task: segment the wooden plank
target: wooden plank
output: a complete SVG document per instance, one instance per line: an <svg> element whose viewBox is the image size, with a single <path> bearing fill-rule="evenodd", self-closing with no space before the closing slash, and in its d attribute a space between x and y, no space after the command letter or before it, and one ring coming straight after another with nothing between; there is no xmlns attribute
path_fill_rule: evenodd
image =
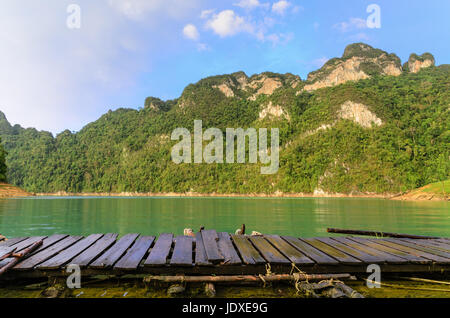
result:
<svg viewBox="0 0 450 318"><path fill-rule="evenodd" d="M80 268L84 268L87 266L98 257L102 254L115 243L118 236L118 234L112 233L107 233L94 244L72 260L71 263L76 264L80 266Z"/></svg>
<svg viewBox="0 0 450 318"><path fill-rule="evenodd" d="M38 269L57 269L67 264L75 257L91 246L103 236L103 234L92 234L87 237L79 241L75 244L67 248L51 258L40 264L35 267Z"/></svg>
<svg viewBox="0 0 450 318"><path fill-rule="evenodd" d="M404 242L397 239L383 239L381 243L394 248L397 248L403 251L422 257L427 258L439 263L450 263L450 253L446 253L435 250L430 248L422 247L418 245L413 244Z"/></svg>
<svg viewBox="0 0 450 318"><path fill-rule="evenodd" d="M396 240L396 242L395 243L407 246L408 247L416 249L432 254L440 256L446 258L450 260L450 250L446 250L434 245L422 245L418 243L413 242L409 242L401 240Z"/></svg>
<svg viewBox="0 0 450 318"><path fill-rule="evenodd" d="M134 244L120 260L116 264L113 269L124 270L133 270L137 269L141 262L144 258L147 252L154 241L156 236L140 236Z"/></svg>
<svg viewBox="0 0 450 318"><path fill-rule="evenodd" d="M132 234L127 234L117 241L114 245L98 258L87 267L99 269L103 268L112 267L126 252L131 245L132 245L139 235L139 234L134 233Z"/></svg>
<svg viewBox="0 0 450 318"><path fill-rule="evenodd" d="M220 254L218 246L218 240L219 240L217 232L214 230L205 230L201 231L202 238L208 260L214 264L219 263L224 261L224 257Z"/></svg>
<svg viewBox="0 0 450 318"><path fill-rule="evenodd" d="M242 264L242 262L235 248L234 247L230 237L229 233L223 232L219 232L218 234L219 238L218 245L220 253L224 258L222 265L238 265Z"/></svg>
<svg viewBox="0 0 450 318"><path fill-rule="evenodd" d="M317 238L317 240L342 252L346 254L363 262L367 263L382 264L386 262L384 258L378 255L373 255L352 247L343 243L328 237L324 237L322 238Z"/></svg>
<svg viewBox="0 0 450 318"><path fill-rule="evenodd" d="M203 239L201 232L197 232L195 235L195 261L195 265L200 266L212 266L213 264L208 260L204 244Z"/></svg>
<svg viewBox="0 0 450 318"><path fill-rule="evenodd" d="M235 245L239 252L244 264L264 264L267 262L266 261L248 240L246 236L244 235L231 235L231 237Z"/></svg>
<svg viewBox="0 0 450 318"><path fill-rule="evenodd" d="M370 240L365 238L355 237L350 237L349 239L378 250L380 250L399 257L406 259L411 263L418 264L429 264L432 262L431 260L416 256L400 250L378 243L382 239L378 240L374 239Z"/></svg>
<svg viewBox="0 0 450 318"><path fill-rule="evenodd" d="M318 264L329 265L336 265L340 263L337 260L329 256L321 251L302 241L296 238L288 236L282 236L282 239L289 243L292 246L308 257L313 260Z"/></svg>
<svg viewBox="0 0 450 318"><path fill-rule="evenodd" d="M175 240L175 244L173 254L169 264L179 266L193 266L193 238L189 236L177 236Z"/></svg>
<svg viewBox="0 0 450 318"><path fill-rule="evenodd" d="M442 251L446 253L450 253L450 245L444 244L436 240L423 240L405 239L401 239L401 241L402 241L415 244L420 246L429 247Z"/></svg>
<svg viewBox="0 0 450 318"><path fill-rule="evenodd" d="M403 264L408 263L410 262L406 259L390 254L380 250L375 249L366 245L361 244L344 237L333 237L332 239L344 244L353 248L382 259L387 263L392 264Z"/></svg>
<svg viewBox="0 0 450 318"><path fill-rule="evenodd" d="M82 236L69 236L47 248L27 258L23 261L17 264L14 268L16 270L28 270L51 258L60 252L67 248L71 246L82 239Z"/></svg>
<svg viewBox="0 0 450 318"><path fill-rule="evenodd" d="M173 241L173 234L168 233L164 233L159 236L157 241L151 251L147 259L144 264L144 266L157 266L166 265Z"/></svg>
<svg viewBox="0 0 450 318"><path fill-rule="evenodd" d="M35 237L30 237L25 240L24 240L13 245L16 249L16 252L19 252L24 249L30 246L39 241L43 240L48 237L46 236L39 236Z"/></svg>
<svg viewBox="0 0 450 318"><path fill-rule="evenodd" d="M357 264L361 264L361 260L360 260L329 245L325 243L320 241L316 238L304 238L306 239L301 239L305 242L316 248L326 254L336 259L342 264L352 265Z"/></svg>
<svg viewBox="0 0 450 318"><path fill-rule="evenodd" d="M2 260L9 257L16 249L15 247L11 247L7 246L9 247L0 247L0 260Z"/></svg>
<svg viewBox="0 0 450 318"><path fill-rule="evenodd" d="M0 242L0 247L6 247L11 246L21 241L28 239L28 237L20 237L16 238L12 238L5 241Z"/></svg>
<svg viewBox="0 0 450 318"><path fill-rule="evenodd" d="M62 234L55 234L48 237L43 240L43 243L37 250L30 254L31 255L37 254L38 253L47 248L64 239L68 237L70 235Z"/></svg>
<svg viewBox="0 0 450 318"><path fill-rule="evenodd" d="M271 264L289 264L292 262L288 259L283 255L267 241L264 237L260 236L250 236L249 238L250 240L267 262Z"/></svg>
<svg viewBox="0 0 450 318"><path fill-rule="evenodd" d="M265 239L266 239L280 251L283 255L289 259L291 263L298 265L311 265L315 263L315 262L302 253L296 249L291 245L285 241L278 235L264 235Z"/></svg>

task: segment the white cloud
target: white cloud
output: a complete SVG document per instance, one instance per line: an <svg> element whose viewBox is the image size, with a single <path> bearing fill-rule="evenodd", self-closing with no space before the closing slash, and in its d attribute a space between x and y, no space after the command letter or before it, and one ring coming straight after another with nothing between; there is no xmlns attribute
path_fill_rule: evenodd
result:
<svg viewBox="0 0 450 318"><path fill-rule="evenodd" d="M215 9L211 9L207 10L203 10L201 13L200 18L203 19L209 18L215 11Z"/></svg>
<svg viewBox="0 0 450 318"><path fill-rule="evenodd" d="M187 24L183 29L183 33L186 38L196 41L199 39L199 33L196 27L192 24Z"/></svg>
<svg viewBox="0 0 450 318"><path fill-rule="evenodd" d="M287 1L283 0L277 2L272 5L272 11L280 15L284 15L286 11L291 5L291 3Z"/></svg>
<svg viewBox="0 0 450 318"><path fill-rule="evenodd" d="M224 10L218 14L214 14L211 19L206 22L206 28L210 29L221 37L225 37L232 36L238 33L243 32L253 33L253 28L251 24L247 22L244 18L238 15L232 10Z"/></svg>
<svg viewBox="0 0 450 318"><path fill-rule="evenodd" d="M367 28L367 24L366 20L359 18L351 18L347 21L341 22L334 25L333 24L333 28L345 33L350 31L359 30Z"/></svg>
<svg viewBox="0 0 450 318"><path fill-rule="evenodd" d="M266 7L270 4L266 3L260 3L259 0L242 0L238 3L235 3L232 5L247 9L251 10L256 8L259 7Z"/></svg>
<svg viewBox="0 0 450 318"><path fill-rule="evenodd" d="M170 7L161 1L121 1L125 5L117 7L120 3L113 1L76 0L81 8L81 29L70 30L66 27L67 7L68 1L54 0L47 0L45 5L35 0L1 0L0 5L0 42L2 46L0 53L0 110L4 112L11 123L51 131L55 133L65 129L78 130L87 123L96 119L110 109L121 106L136 107L143 105L143 97L138 82L142 73L151 71L162 51L174 49L172 43L180 31L180 25L172 21L188 13ZM191 15L200 10L192 6L188 11ZM143 24L137 29L135 23L138 17ZM184 0L178 2L182 8L186 9ZM175 0L166 0L173 5ZM152 2L153 7L146 2ZM151 21L151 27L146 26Z"/></svg>
<svg viewBox="0 0 450 318"><path fill-rule="evenodd" d="M188 16L192 9L196 7L201 0L192 0L188 1L184 0L108 0L108 4L118 12L130 19L134 20L143 21L147 20L147 15L157 13L161 14L162 13L168 17L178 19Z"/></svg>
<svg viewBox="0 0 450 318"><path fill-rule="evenodd" d="M224 10L217 14L213 14L209 20L205 24L206 29L210 29L216 34L223 38L233 36L240 33L246 33L254 37L261 42L270 42L272 45L285 44L292 40L294 36L292 32L288 33L273 33L269 31L278 23L275 18L265 16L264 19L255 21L249 16L240 16L232 10Z"/></svg>

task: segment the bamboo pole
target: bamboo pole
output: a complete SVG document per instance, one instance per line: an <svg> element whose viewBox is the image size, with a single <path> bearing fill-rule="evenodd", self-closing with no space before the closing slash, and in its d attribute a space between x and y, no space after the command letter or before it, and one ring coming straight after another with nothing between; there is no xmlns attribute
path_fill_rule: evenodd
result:
<svg viewBox="0 0 450 318"><path fill-rule="evenodd" d="M381 287L384 286L398 289L415 290L427 291L446 292L450 292L450 289L441 289L429 288L417 287L413 287L390 284L373 281L366 279L362 278L365 280L374 284L377 284L381 286Z"/></svg>
<svg viewBox="0 0 450 318"><path fill-rule="evenodd" d="M381 237L405 238L418 239L439 239L439 237L425 236L416 235L404 234L394 233L382 232L372 231L354 230L340 229L332 228L328 228L327 231L329 233L349 234L358 235L372 236Z"/></svg>
<svg viewBox="0 0 450 318"><path fill-rule="evenodd" d="M43 241L41 240L37 242L36 242L32 245L21 252L16 254L17 256L15 257L13 256L12 260L6 265L1 268L0 271L0 276L6 272L9 269L16 265L23 257L37 249L38 247L42 245Z"/></svg>
<svg viewBox="0 0 450 318"><path fill-rule="evenodd" d="M429 283L436 284L450 285L450 282L442 281L433 280L420 278L410 277L399 277L402 279L414 281L421 282L425 282Z"/></svg>
<svg viewBox="0 0 450 318"><path fill-rule="evenodd" d="M265 276L241 275L215 276L181 276L183 275L175 276L156 276L152 275L145 277L143 281L147 283L155 281L170 283L181 283L185 282L190 283L229 283L240 282L244 283L251 282L257 283L258 282L274 282L287 281L304 280L313 281L331 279L348 279L352 276L349 274L313 274L309 275L301 274L296 274L292 275L286 274L278 274L276 275Z"/></svg>

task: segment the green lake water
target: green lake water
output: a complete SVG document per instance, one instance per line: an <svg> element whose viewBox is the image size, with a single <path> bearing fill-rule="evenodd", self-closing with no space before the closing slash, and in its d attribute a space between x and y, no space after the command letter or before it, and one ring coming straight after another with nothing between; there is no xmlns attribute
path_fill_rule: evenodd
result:
<svg viewBox="0 0 450 318"><path fill-rule="evenodd" d="M450 202L406 202L377 199L341 198L175 198L162 197L142 198L85 198L71 197L57 198L0 199L0 234L10 237L41 235L49 235L59 233L78 235L85 235L95 233L140 233L144 235L156 235L166 232L182 234L184 228L192 228L195 232L202 226L220 231L233 232L245 222L248 234L253 230L264 233L288 235L300 237L327 236L326 227L393 232L450 237Z"/></svg>

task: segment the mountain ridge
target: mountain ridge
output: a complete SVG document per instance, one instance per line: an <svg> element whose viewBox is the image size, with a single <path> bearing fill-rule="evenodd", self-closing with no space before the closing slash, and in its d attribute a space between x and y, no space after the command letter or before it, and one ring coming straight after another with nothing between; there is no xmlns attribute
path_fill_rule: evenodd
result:
<svg viewBox="0 0 450 318"><path fill-rule="evenodd" d="M367 59L370 63L361 69L352 68L367 75L361 80L349 80L310 90L305 87L314 83L289 73L279 74L268 72L248 76L243 72L208 77L186 87L178 99L164 101L155 97L148 97L140 110L122 108L108 112L76 133L67 130L55 136L47 132L10 124L4 115L0 113L0 137L7 152L8 176L10 182L31 192L121 192L250 194L255 193L348 193L398 193L447 178L449 173L448 155L449 151L449 65L436 67L428 54L411 56L404 70L398 57L364 44L357 43L347 47L342 57L330 62L320 69L326 79L330 64L338 69L347 61L358 59L359 66ZM258 165L176 165L170 161L171 133L176 127L185 127L192 131L194 119L202 119L204 127L215 127L222 129L229 127L280 128L280 172L273 176L260 176ZM400 75L386 76L383 66L393 65L401 70Z"/></svg>

